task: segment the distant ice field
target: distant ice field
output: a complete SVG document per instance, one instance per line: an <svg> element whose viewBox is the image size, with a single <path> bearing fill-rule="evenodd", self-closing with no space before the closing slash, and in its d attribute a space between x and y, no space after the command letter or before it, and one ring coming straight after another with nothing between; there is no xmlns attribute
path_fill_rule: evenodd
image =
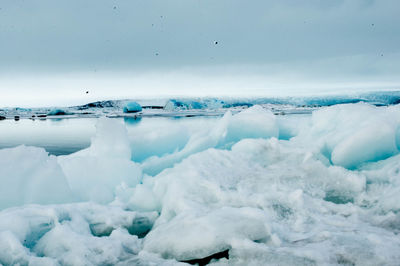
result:
<svg viewBox="0 0 400 266"><path fill-rule="evenodd" d="M400 254L400 105L395 102L382 103L361 101L333 104L253 103L249 105L221 106L215 101L207 102L207 108L195 108L196 102L170 102L160 110L155 108L132 114L117 113L123 103L112 105L90 117L67 113L72 109L65 109L61 120L50 115L44 120L31 115L39 110L7 110L6 119L0 121L0 146L14 146L0 149L0 265L170 265L204 264L217 265L399 265ZM9 112L18 112L22 119L15 121L12 117L18 114Z"/></svg>

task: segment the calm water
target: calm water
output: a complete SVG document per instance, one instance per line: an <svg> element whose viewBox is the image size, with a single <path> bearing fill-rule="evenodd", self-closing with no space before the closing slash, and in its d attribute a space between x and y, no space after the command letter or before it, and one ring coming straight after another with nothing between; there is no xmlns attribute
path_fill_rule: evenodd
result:
<svg viewBox="0 0 400 266"><path fill-rule="evenodd" d="M0 148L11 147L23 144L30 146L37 146L45 148L50 153L55 155L68 154L90 146L90 139L95 133L95 127L96 119L60 119L34 120L24 119L19 121L9 120L0 121Z"/></svg>
<svg viewBox="0 0 400 266"><path fill-rule="evenodd" d="M72 153L90 146L91 137L95 135L96 129L95 127L97 118L73 118L71 119L54 119L38 120L23 119L19 121L9 120L0 121L0 149L22 145L44 147L50 154L57 155L63 155ZM147 117L143 118L112 118L122 121L126 125L131 141L137 144L135 138L140 135L142 139L144 135L148 142L153 138L158 138L161 126L166 134L165 129L171 132L182 131L195 131L201 125L200 121L207 123L207 121L215 120L215 117L168 118L160 117ZM181 140L184 140L184 135Z"/></svg>

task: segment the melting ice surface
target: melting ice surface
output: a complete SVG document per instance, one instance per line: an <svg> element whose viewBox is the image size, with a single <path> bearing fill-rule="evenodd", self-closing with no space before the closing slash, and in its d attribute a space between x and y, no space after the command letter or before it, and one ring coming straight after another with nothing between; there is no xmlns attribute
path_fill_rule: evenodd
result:
<svg viewBox="0 0 400 266"><path fill-rule="evenodd" d="M229 111L222 116L209 119L184 118L175 120L155 118L148 123L124 124L121 119L102 118L92 121L95 126L86 136L92 140L87 148L68 155L50 156L43 148L27 146L0 149L0 264L7 265L184 265L184 262L205 258L227 250L230 257L211 260L211 265L399 265L400 254L400 105L378 107L365 103L324 106L308 115L278 116L258 105L233 114Z"/></svg>

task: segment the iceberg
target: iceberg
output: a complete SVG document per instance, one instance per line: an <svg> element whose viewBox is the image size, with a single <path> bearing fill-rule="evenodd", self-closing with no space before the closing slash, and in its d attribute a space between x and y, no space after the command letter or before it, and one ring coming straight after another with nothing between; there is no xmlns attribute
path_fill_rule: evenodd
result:
<svg viewBox="0 0 400 266"><path fill-rule="evenodd" d="M142 107L136 102L129 102L124 106L123 111L125 113L134 113L142 111Z"/></svg>
<svg viewBox="0 0 400 266"><path fill-rule="evenodd" d="M67 115L73 114L65 110L56 108L57 109L54 109L47 113L49 114L46 115L52 116Z"/></svg>

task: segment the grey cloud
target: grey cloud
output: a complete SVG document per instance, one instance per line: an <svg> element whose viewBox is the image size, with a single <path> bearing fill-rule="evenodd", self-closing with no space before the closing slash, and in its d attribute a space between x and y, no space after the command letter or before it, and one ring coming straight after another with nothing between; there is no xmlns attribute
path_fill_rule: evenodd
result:
<svg viewBox="0 0 400 266"><path fill-rule="evenodd" d="M313 0L309 1L303 0L268 1L264 0L245 1L241 0L211 0L163 1L159 0L111 1L107 0L67 1L41 0L37 1L17 0L7 0L1 2L0 19L0 67L4 68L79 70L102 68L111 69L163 69L192 66L256 64L265 64L317 60L327 58L360 55L387 55L400 53L400 17L397 13L400 8L400 1L344 0L331 1Z"/></svg>
<svg viewBox="0 0 400 266"><path fill-rule="evenodd" d="M183 0L1 0L0 8L0 106L65 105L80 104L90 101L115 98L154 97L161 95L229 95L285 95L356 90L400 89L400 0L390 0ZM84 93L88 88L91 92L89 96Z"/></svg>

